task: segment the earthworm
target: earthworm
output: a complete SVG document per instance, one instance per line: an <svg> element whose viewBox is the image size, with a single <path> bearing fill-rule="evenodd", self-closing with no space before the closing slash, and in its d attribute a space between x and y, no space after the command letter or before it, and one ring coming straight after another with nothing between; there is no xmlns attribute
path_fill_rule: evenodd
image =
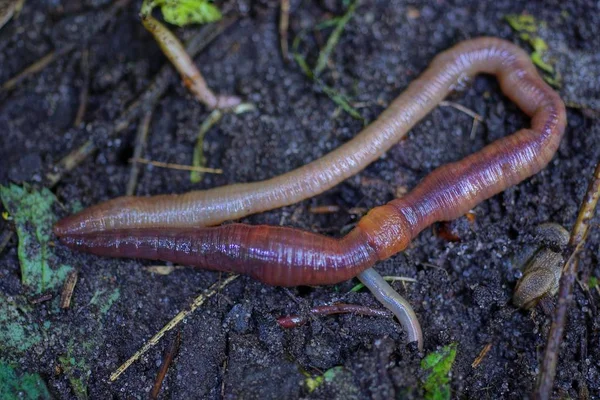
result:
<svg viewBox="0 0 600 400"><path fill-rule="evenodd" d="M310 314L315 315L328 315L350 313L369 316L390 317L391 315L389 311L377 309L359 305L351 304L339 303L337 304L312 307L309 311ZM277 322L283 329L290 329L304 325L308 319L306 316L298 315L287 315L289 316L278 317Z"/></svg>
<svg viewBox="0 0 600 400"><path fill-rule="evenodd" d="M418 233L434 222L457 218L484 200L538 172L547 165L558 148L566 123L566 111L560 97L540 78L526 53L511 43L496 38L479 38L460 43L435 57L428 69L405 90L379 117L352 140L322 158L286 174L261 182L234 185L179 195L165 195L148 198L122 197L85 210L58 223L54 232L69 246L99 255L159 259L205 268L246 274L271 285L287 286L331 284L346 280L371 267L376 262L404 250ZM384 153L458 85L478 73L496 74L502 91L532 119L531 129L522 129L487 146L462 160L436 169L406 196L373 209L359 221L355 229L342 238L332 238L292 228L233 224L216 227L200 227L291 204L320 193L359 171Z"/></svg>

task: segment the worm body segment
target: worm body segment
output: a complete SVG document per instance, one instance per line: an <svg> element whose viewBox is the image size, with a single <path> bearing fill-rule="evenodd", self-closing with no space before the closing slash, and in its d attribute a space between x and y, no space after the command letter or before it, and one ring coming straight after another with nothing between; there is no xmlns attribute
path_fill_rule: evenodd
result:
<svg viewBox="0 0 600 400"><path fill-rule="evenodd" d="M482 201L538 172L547 165L558 148L566 123L565 107L559 96L540 77L525 52L509 42L492 38L481 38L463 42L437 56L426 71L416 80L370 125L355 138L329 154L303 167L267 181L229 186L201 192L145 198L125 197L106 202L60 221L54 230L67 245L99 255L159 259L206 268L247 274L268 284L284 286L331 284L350 278L407 247L414 237L433 222L457 218ZM338 239L290 228L233 224L217 227L200 227L293 203L320 193L359 171L384 153L433 108L459 83L478 73L497 75L502 91L531 118L531 126L499 140L460 161L436 169L406 196L371 210L347 236Z"/></svg>

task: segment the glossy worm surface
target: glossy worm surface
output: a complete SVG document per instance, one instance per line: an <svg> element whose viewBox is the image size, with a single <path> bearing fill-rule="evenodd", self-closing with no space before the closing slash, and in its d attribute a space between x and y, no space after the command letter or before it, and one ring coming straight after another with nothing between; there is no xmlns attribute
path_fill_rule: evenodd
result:
<svg viewBox="0 0 600 400"><path fill-rule="evenodd" d="M159 259L216 270L233 271L249 275L268 284L284 286L330 284L351 278L375 263L403 250L418 233L433 222L457 218L482 201L538 172L549 162L557 149L566 123L564 104L556 93L540 78L525 52L509 42L492 38L481 38L463 42L437 56L426 71L416 80L370 125L354 139L320 159L299 169L264 182L228 186L202 192L146 198L124 197L104 203L60 221L54 230L66 245L100 255ZM233 224L217 227L200 227L293 203L322 192L362 169L388 149L433 108L462 80L479 73L496 75L503 92L531 118L531 126L499 140L460 161L436 169L406 196L371 210L347 236L338 239L290 228Z"/></svg>

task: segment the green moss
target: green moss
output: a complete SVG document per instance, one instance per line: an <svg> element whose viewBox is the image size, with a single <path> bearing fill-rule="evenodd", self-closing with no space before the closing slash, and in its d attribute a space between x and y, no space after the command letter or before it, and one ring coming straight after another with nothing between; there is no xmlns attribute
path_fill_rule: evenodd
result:
<svg viewBox="0 0 600 400"><path fill-rule="evenodd" d="M20 399L50 399L51 397L44 380L37 374L30 374L28 373L18 374L14 367L0 359L0 398L5 400Z"/></svg>
<svg viewBox="0 0 600 400"><path fill-rule="evenodd" d="M457 344L453 343L435 352L429 354L421 361L421 369L428 373L427 377L423 384L426 399L441 400L450 399L450 380L449 375L455 359L457 350Z"/></svg>
<svg viewBox="0 0 600 400"><path fill-rule="evenodd" d="M29 186L19 186L12 184L7 187L0 185L0 199L12 217L14 221L18 238L18 254L21 271L21 280L24 286L33 294L38 294L59 287L73 267L66 265L57 265L53 252L49 245L52 228L56 218L52 211L55 197L48 189L35 190Z"/></svg>
<svg viewBox="0 0 600 400"><path fill-rule="evenodd" d="M344 371L344 366L336 366L325 371L322 375L314 377L308 376L305 381L305 383L310 393L311 393L324 383L333 381L337 375Z"/></svg>
<svg viewBox="0 0 600 400"><path fill-rule="evenodd" d="M550 84L557 87L560 86L561 79L560 75L551 64L544 60L548 49L548 45L538 34L539 29L546 26L543 21L537 21L533 16L525 14L516 15L512 14L504 17L513 30L519 33L519 37L530 45L533 49L531 56L532 62L538 67L545 72L544 79Z"/></svg>
<svg viewBox="0 0 600 400"><path fill-rule="evenodd" d="M183 26L191 24L203 24L217 21L221 19L222 15L219 9L208 0L155 0L151 1L144 1L141 10L142 15L149 15L155 6L159 6L166 22L179 26Z"/></svg>

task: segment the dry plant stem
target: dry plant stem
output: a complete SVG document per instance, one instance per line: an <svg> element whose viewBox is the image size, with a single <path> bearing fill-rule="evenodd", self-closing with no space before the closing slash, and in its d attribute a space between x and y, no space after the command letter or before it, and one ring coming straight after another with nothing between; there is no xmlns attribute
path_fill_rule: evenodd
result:
<svg viewBox="0 0 600 400"><path fill-rule="evenodd" d="M145 164L151 165L156 167L172 169L176 170L193 171L204 173L222 174L224 172L220 169L216 169L204 167L199 167L177 164L154 161L149 160L142 158L137 159L132 159L129 161Z"/></svg>
<svg viewBox="0 0 600 400"><path fill-rule="evenodd" d="M179 39L163 24L150 15L145 15L141 17L144 26L154 37L161 49L179 73L185 85L199 101L205 105L210 109L229 109L234 107L240 103L241 99L235 96L215 95L209 87L199 70Z"/></svg>
<svg viewBox="0 0 600 400"><path fill-rule="evenodd" d="M3 84L1 88L5 91L11 90L24 79L44 69L48 65L60 57L70 52L78 46L74 44L70 44L58 50L52 51L47 54L26 68L16 76ZM109 22L113 20L116 13L128 5L131 0L119 0L113 3L94 27L95 32L99 31Z"/></svg>
<svg viewBox="0 0 600 400"><path fill-rule="evenodd" d="M55 50L51 51L27 67L15 76L7 81L2 85L2 90L7 91L11 90L15 87L22 81L28 77L37 73L43 70L47 66L61 56L67 54L76 47L73 45L69 45L59 50Z"/></svg>
<svg viewBox="0 0 600 400"><path fill-rule="evenodd" d="M74 121L74 126L79 126L83 121L86 111L88 102L89 92L90 71L89 62L89 49L82 50L81 59L81 71L83 76L82 83L82 87L80 93L79 100L79 104L75 120Z"/></svg>
<svg viewBox="0 0 600 400"><path fill-rule="evenodd" d="M310 314L319 316L350 313L359 315L368 316L390 317L391 315L388 311L375 309L365 306L350 304L339 303L337 304L312 307L309 311ZM287 329L298 327L306 323L309 319L305 316L299 315L288 315L277 319L277 322L282 328Z"/></svg>
<svg viewBox="0 0 600 400"><path fill-rule="evenodd" d="M216 294L239 276L237 275L230 275L224 280L214 284L203 293L194 299L189 309L181 311L147 342L131 357L114 372L110 376L110 382L115 381L131 364L137 360L151 348L157 344L164 335L175 327L188 316L192 313L207 300Z"/></svg>
<svg viewBox="0 0 600 400"><path fill-rule="evenodd" d="M147 139L149 128L153 113L153 111L149 109L143 116L138 127L138 131L136 137L136 141L134 149L133 158L130 160L132 165L131 168L126 193L128 195L134 195L137 184L139 173L139 161L146 146Z"/></svg>
<svg viewBox="0 0 600 400"><path fill-rule="evenodd" d="M279 26L280 44L282 55L283 61L287 62L289 57L288 50L288 34L289 24L290 4L290 0L280 0L280 15Z"/></svg>
<svg viewBox="0 0 600 400"><path fill-rule="evenodd" d="M63 285L60 302L60 307L65 309L70 307L71 300L74 290L76 284L78 279L78 274L77 270L72 270L68 275Z"/></svg>
<svg viewBox="0 0 600 400"><path fill-rule="evenodd" d="M371 267L377 262L405 249L422 230L434 222L455 219L486 199L540 171L551 160L562 138L566 121L564 104L556 93L541 79L526 53L511 43L493 38L480 38L463 42L437 56L427 70L416 80L370 125L351 141L312 163L271 180L249 184L233 185L207 191L150 198L124 197L93 207L59 222L54 230L68 246L100 255L157 259L205 268L246 274L271 285L287 286L331 284L349 279ZM337 239L290 228L236 224L207 228L197 228L294 203L320 193L359 171L379 157L440 102L461 81L478 73L494 74L498 77L502 91L532 118L532 126L492 143L473 155L435 170L407 195L370 211L347 236ZM416 327L406 324L410 337L419 337ZM399 319L404 324L412 316L405 316ZM408 315L412 309L402 309Z"/></svg>
<svg viewBox="0 0 600 400"><path fill-rule="evenodd" d="M576 274L579 255L585 243L590 227L590 222L594 215L600 195L600 163L598 163L580 208L576 222L572 230L569 245L572 252L567 261L560 282L558 304L555 310L539 375L537 388L533 395L534 398L544 400L551 398L559 353L562 340L569 306L572 300L572 292Z"/></svg>
<svg viewBox="0 0 600 400"><path fill-rule="evenodd" d="M154 78L152 82L140 96L118 117L109 133L109 137L123 132L136 118L141 117L143 113L153 108L156 103L165 92L175 75L173 70L170 65L165 65ZM97 149L92 140L88 140L78 148L72 151L60 161L53 171L46 174L48 187L53 187L69 172L75 168ZM194 56L200 52L226 29L236 21L238 17L227 17L217 24L211 25L199 31L186 45L186 49L191 56Z"/></svg>
<svg viewBox="0 0 600 400"><path fill-rule="evenodd" d="M178 331L177 335L172 341L165 353L162 364L158 373L153 387L150 393L150 399L158 399L162 386L165 377L177 353L178 353L181 341L181 331Z"/></svg>

